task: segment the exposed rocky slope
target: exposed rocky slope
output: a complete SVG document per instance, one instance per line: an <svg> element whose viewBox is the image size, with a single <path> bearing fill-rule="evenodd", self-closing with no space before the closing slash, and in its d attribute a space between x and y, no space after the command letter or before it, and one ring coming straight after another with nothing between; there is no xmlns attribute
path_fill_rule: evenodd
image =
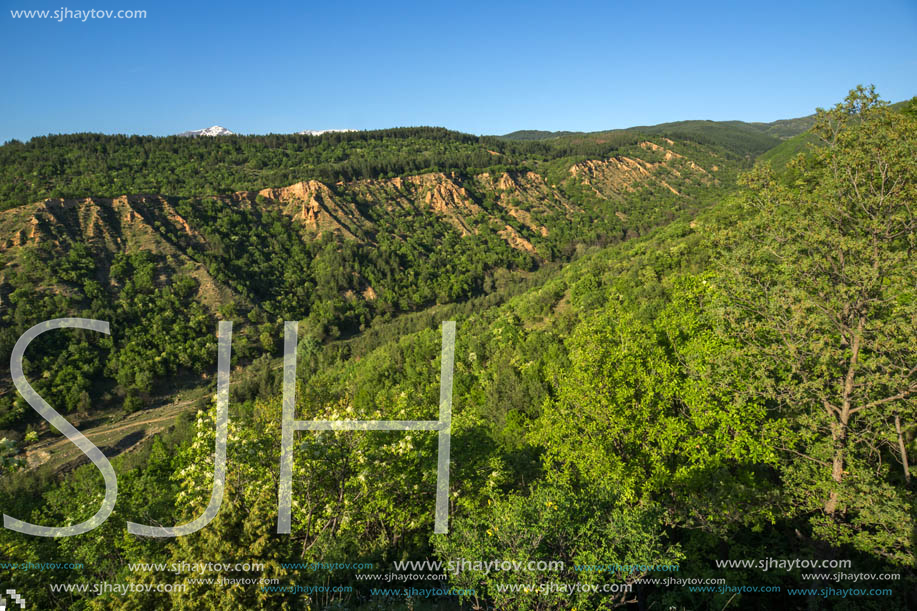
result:
<svg viewBox="0 0 917 611"><path fill-rule="evenodd" d="M572 221L584 210L563 192L564 184L550 185L541 174L529 171L498 174L483 173L467 177L434 173L387 179L355 181L330 185L312 179L282 188L245 191L221 198L229 205L255 205L275 207L302 225L305 235L333 231L351 239L371 240L375 225L373 218L380 214L401 215L434 214L464 235L473 234L478 223L493 221L505 226L505 240L516 248L534 252L533 240L550 235L548 220L555 222ZM204 240L163 196L132 195L111 199L93 197L77 200L50 199L0 213L0 252L21 246L82 236L111 250L128 248L132 242L142 241L144 247L164 254L174 251L174 245L169 245L156 224L170 225L196 243ZM640 146L652 155L647 159L624 156L582 161L569 166L567 183L586 185L601 200L615 202L645 186L661 186L678 197L684 185L703 186L715 184L715 166L707 169L664 146L647 140Z"/></svg>
<svg viewBox="0 0 917 611"><path fill-rule="evenodd" d="M551 182L544 175L529 170L465 175L437 172L403 177L361 180L331 184L310 180L279 188L239 192L210 199L225 204L227 212L241 208L278 211L298 225L303 240L315 240L327 232L371 246L378 241L380 231L395 232L408 220L422 218L463 237L478 234L486 226L511 247L540 259L558 245L557 234L569 235L601 218L615 226L614 232L627 236L641 231L629 222L635 203L670 193L673 208L688 204L697 192L717 185L716 166L707 162L707 169L673 149L674 142L660 137L656 142L646 141L628 155L586 160L569 165L562 179ZM109 263L114 253L144 250L163 256L169 268L191 274L200 282L200 301L215 311L221 300L231 296L231 291L213 280L198 254L214 248L202 231L176 210L176 200L160 195L127 195L115 198L51 199L0 212L0 280L15 272L17 255L30 245L65 250L70 243L85 241ZM410 240L414 236L398 235L399 239Z"/></svg>

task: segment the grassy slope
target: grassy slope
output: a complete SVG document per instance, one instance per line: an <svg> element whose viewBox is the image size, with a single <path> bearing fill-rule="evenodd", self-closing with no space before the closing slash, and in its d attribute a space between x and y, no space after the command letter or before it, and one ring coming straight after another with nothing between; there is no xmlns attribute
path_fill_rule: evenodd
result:
<svg viewBox="0 0 917 611"><path fill-rule="evenodd" d="M816 139L811 133L805 132L792 137L782 142L778 145L762 154L757 160L769 163L775 168L783 168L793 158L800 153L804 153L816 144Z"/></svg>

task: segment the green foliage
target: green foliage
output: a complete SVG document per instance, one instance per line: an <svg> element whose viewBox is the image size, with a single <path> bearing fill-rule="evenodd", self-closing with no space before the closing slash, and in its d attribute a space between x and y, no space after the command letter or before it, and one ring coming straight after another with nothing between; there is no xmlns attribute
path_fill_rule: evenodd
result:
<svg viewBox="0 0 917 611"><path fill-rule="evenodd" d="M816 137L810 132L805 132L782 142L778 145L762 154L758 159L759 161L768 162L777 170L784 170L792 160L800 154L809 152L818 141Z"/></svg>
<svg viewBox="0 0 917 611"><path fill-rule="evenodd" d="M564 562L564 570L514 571L455 570L450 576L452 587L477 591L472 601L479 605L485 601L499 609L532 610L580 608L587 609L613 609L631 597L624 591L615 593L580 591L573 594L552 590L550 585L564 582L604 586L631 585L646 572L576 572L575 565L605 565L678 564L682 556L664 541L659 510L645 504L625 505L617 499L595 494L592 489L579 489L558 478L549 478L549 482L534 484L528 494L494 495L483 505L456 519L448 536L434 536L434 545L441 560L461 570L462 560L493 559L518 563L523 566ZM521 587L520 591L506 591L507 586Z"/></svg>
<svg viewBox="0 0 917 611"><path fill-rule="evenodd" d="M716 122L707 120L688 120L647 127L635 127L625 131L665 136L674 139L692 141L701 144L716 144L736 155L753 158L778 144L779 140L774 136L764 133L756 125L735 121Z"/></svg>
<svg viewBox="0 0 917 611"><path fill-rule="evenodd" d="M464 171L504 166L523 167L529 162L577 155L606 156L622 146L639 142L639 134L552 143L511 141L495 137L478 137L431 126L370 131L329 133L318 136L292 135L242 136L203 138L79 134L36 137L25 143L11 140L0 147L0 210L51 197L116 197L123 194L158 193L174 196L200 196L286 185L313 178L330 183L365 178L384 178L435 171Z"/></svg>
<svg viewBox="0 0 917 611"><path fill-rule="evenodd" d="M372 327L374 320L495 293L510 271L520 278L548 262L573 259L591 246L612 244L641 234L712 202L713 195L730 188L741 161L726 150L690 142L667 143L674 155L659 175L678 195L656 184L599 191L582 179L570 176L570 164L589 155L601 157L619 151L646 164L661 164L664 155L638 143L644 136L631 133L595 139L564 140L548 144L499 143L498 150L548 164L543 168L555 185L547 186L538 175L517 172L511 175L527 184L510 197L481 176L454 175L449 179L483 212L465 219L467 229L459 230L446 215L402 211L370 201L369 182L329 186L334 197L352 204L371 228L350 239L326 230L317 236L274 202L192 197L131 204L138 224L106 218L109 235L94 226L80 234L82 209L63 206L46 229L56 238L8 249L10 273L0 276L0 295L8 294L0 311L0 356L8 354L19 335L32 324L69 314L109 321L114 332L111 339L83 333L77 346L66 332L44 336L34 346L27 372L41 394L65 413L120 407L129 412L142 408L170 376L202 373L214 364L213 326L217 317L237 320L235 356L242 362L279 351L281 320L301 320L306 333L321 343L347 339ZM304 148L382 146L411 151L428 141L445 145L491 146L450 132L420 129L296 141ZM0 428L20 427L35 418L14 392L0 390ZM167 139L116 139L117 159L139 146L162 147ZM223 149L208 139L180 139L174 154L215 147L221 156ZM95 142L88 136L34 144L54 150ZM507 226L532 244L534 252L512 246L503 235ZM285 140L273 138L242 142L245 147L281 146ZM7 227L16 228L23 219L9 211ZM715 181L696 166L718 167ZM91 213L108 217L107 203ZM64 180L69 170L61 165L59 179Z"/></svg>
<svg viewBox="0 0 917 611"><path fill-rule="evenodd" d="M575 571L576 564L680 564L679 578L729 577L729 585L799 587L801 575L715 569L713 560L761 558L852 559L855 572L901 572L893 597L816 601L840 609L913 609L915 487L905 455L917 456L913 332L917 319L914 279L915 121L860 88L834 110L819 112L813 132L824 143L781 176L761 166L744 177L744 190L695 216L602 248L580 243L575 261L513 276L499 266L526 269L530 261L504 249L485 232L463 239L424 219L376 219L387 232L419 237L413 243L379 235L375 253L330 237L303 243L283 219L255 210L227 214L191 199L181 208L220 248L194 254L233 288L233 310L262 348L279 350L281 315L302 317L296 412L298 419L432 419L439 400L439 322L458 320L453 407L449 535L432 535L437 444L434 432L299 432L295 438L293 533L275 535L280 425L279 371L265 354L244 374L233 371L226 493L220 515L202 532L165 542L127 536L123 522L178 524L197 516L210 498L213 467L213 407L178 425L170 443L155 442L136 460L116 460L121 491L115 515L99 530L71 539L39 540L0 530L0 554L19 560L86 561L88 570L79 576L41 575L58 581L172 583L175 575L127 571L127 562L263 561L264 571L237 575L305 585L347 584L354 590L312 603L323 608L373 608L368 583L345 571L329 574L282 569L281 562L371 562L383 574L398 559L564 561L563 571L491 572L468 570L444 575L434 583L478 590L474 597L439 603L484 609L605 609L633 602L649 608L769 609L786 602L774 594L699 594L639 581L659 574ZM167 264L157 255L131 253L94 261L91 249L72 248L65 264L49 267L40 248L24 257L11 283L1 346L9 351L20 327L58 308L82 309L120 321L124 330L105 343L90 334L48 337L27 367L38 388L65 403L68 389L97 374L81 369L96 350L111 375L123 375L127 398L146 388L138 364L161 357L163 369L191 367L213 351L212 323L170 318L175 310L193 314L195 280L159 281ZM22 572L8 580L43 608L310 608L304 596L267 595L256 587L192 585L186 594L54 598L35 573ZM86 465L59 481L26 469L0 480L3 512L51 524L93 513L101 495L100 477ZM353 272L374 280L379 304L363 311L341 298ZM540 586L558 582L600 585L632 583L632 593L559 595ZM154 327L181 339L178 346L158 344L143 331ZM572 182L562 187L586 203L589 191ZM649 219L665 201L640 198ZM461 253L450 261L433 243ZM431 307L393 318L395 310ZM59 383L51 370L71 369ZM536 586L510 593L504 585ZM52 282L68 291L41 290ZM462 303L435 302L471 295ZM678 153L700 144L678 143Z"/></svg>
<svg viewBox="0 0 917 611"><path fill-rule="evenodd" d="M37 323L70 314L109 322L112 334L108 336L79 330L63 330L41 335L30 346L23 363L26 376L39 394L60 412L86 412L94 408L92 397L114 388L123 396L126 411L134 411L145 405L142 396L153 390L153 381L183 369L199 372L212 361L215 349L213 318L195 299L197 282L190 277L177 275L170 286L160 286L156 277L164 262L148 252L116 253L110 266L108 283L99 284L100 258L85 244L77 241L68 251L61 265L52 264L55 254L49 248L38 246L23 253L17 274L10 278L9 306L0 311L0 354L8 364L13 344L25 330ZM18 394L11 392L0 397L0 423L8 427L34 415ZM55 285L66 287L59 294L44 287Z"/></svg>
<svg viewBox="0 0 917 611"><path fill-rule="evenodd" d="M749 394L771 403L771 409L788 421L791 431L781 445L791 458L784 464L791 513L808 518L813 536L834 545L846 544L900 563L914 565L913 516L907 509L911 476L906 454L907 439L900 423L912 428L917 420L917 357L911 336L917 322L914 251L917 242L917 223L913 203L917 195L917 120L889 109L872 90L859 87L831 111L819 111L813 132L822 143L810 164L799 158L792 184L781 183L766 167L748 175L746 203L756 213L722 237L722 275L727 296L723 312L727 331L741 342L735 359L747 359ZM901 527L895 537L886 530L891 522ZM875 498L884 499L877 510Z"/></svg>

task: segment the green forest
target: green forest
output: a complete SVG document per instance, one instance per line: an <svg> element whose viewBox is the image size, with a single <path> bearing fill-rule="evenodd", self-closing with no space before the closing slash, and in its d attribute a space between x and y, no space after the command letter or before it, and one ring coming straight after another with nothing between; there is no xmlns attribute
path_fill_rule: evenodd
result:
<svg viewBox="0 0 917 611"><path fill-rule="evenodd" d="M501 293L539 269L569 261L588 248L626 240L706 206L734 187L737 173L750 165L746 153L732 152L729 142L704 144L691 137L668 141L665 155L638 134L606 144L603 133L595 141L556 145L561 152L580 151L543 163L536 174L523 163L457 172L423 174L413 191L399 178L372 178L327 185L317 193L324 226L309 227L296 215L302 202L250 195L141 199L123 216L114 209L116 201L99 200L94 193L117 195L108 185L75 192L51 211L43 204L31 204L0 212L0 262L0 367L5 367L17 338L30 326L65 313L109 321L115 331L110 338L69 331L38 338L38 355L26 363L26 371L40 373L34 387L65 412L89 412L116 407L135 412L158 386L169 386L169 376L201 373L216 363L212 333L219 318L240 322L234 353L243 363L279 352L282 320L303 320L305 333L318 343L353 336L397 315ZM6 380L0 378L0 431L26 427L40 420ZM379 163L388 163L402 152L425 147L429 130L447 139L462 136L453 132L420 129L399 131L368 141L396 152L379 154ZM622 178L606 167L589 182L570 171L590 150L632 163ZM116 148L111 157L144 158L142 148L117 137L98 137ZM213 155L221 155L225 140L180 139ZM34 157L24 153L8 166L25 176ZM266 148L269 137L239 140L247 147ZM428 213L435 196L452 216ZM182 150L165 158L171 164L196 155ZM389 200L410 198L409 210L389 206ZM77 168L64 171L58 181L84 175ZM350 134L332 134L348 143L365 142ZM19 146L12 142L0 150L13 155ZM505 237L507 230L519 237L522 247ZM74 150L67 157L86 161L87 157ZM34 228L42 232L34 239L23 237ZM194 192L194 186L185 184L175 191ZM311 137L284 137L292 143ZM169 138L151 141L161 147Z"/></svg>
<svg viewBox="0 0 917 611"><path fill-rule="evenodd" d="M78 134L37 137L25 143L14 140L0 146L0 210L50 197L118 196L127 193L158 193L176 196L210 195L250 189L285 186L300 180L313 179L332 182L362 178L392 177L434 171L466 171L496 167L533 167L566 157L605 158L623 147L638 143L643 135L659 133L676 139L717 146L736 156L754 156L781 142L777 137L744 123L688 122L638 130L621 130L532 141L505 137L475 136L436 127L395 128L384 130L328 133L317 136L299 135L231 136L216 139L183 137L117 136Z"/></svg>
<svg viewBox="0 0 917 611"><path fill-rule="evenodd" d="M432 127L303 136L148 137L84 134L41 137L0 146L0 432L0 508L6 516L48 526L78 523L97 513L104 489L101 473L84 459L53 467L29 462L30 449L57 436L16 392L7 368L16 339L33 324L68 315L110 321L112 335L72 330L44 334L26 352L25 373L41 397L84 428L143 414L182 387L202 390L163 430L122 452L106 447L119 478L117 506L105 524L83 536L47 538L0 530L3 562L77 564L38 571L0 565L2 579L40 609L807 609L917 609L917 231L917 99L891 107L870 87L857 87L840 103L809 118L768 124L685 122L589 134L533 132L483 138ZM448 534L433 534L438 445L432 431L300 431L294 445L292 533L277 535L283 322L298 320L295 416L301 420L436 420L440 398L441 324L456 320ZM161 539L128 535L126 522L167 526L187 523L204 512L213 488L216 403L217 322L234 321L225 491L219 513L208 526L189 536ZM562 564L546 570L447 570L465 559ZM404 562L427 563L414 581L385 581ZM179 574L165 566L231 562L229 570ZM401 587L436 588L433 596L379 593ZM301 200L268 191L296 184L305 184ZM92 591L102 582L134 585L129 593ZM892 595L838 593L842 588L890 589ZM777 566L795 558L832 570ZM84 584L86 589L54 590L47 583ZM873 578L831 578L836 569ZM305 208L325 214L309 226ZM155 591L179 582L182 591Z"/></svg>

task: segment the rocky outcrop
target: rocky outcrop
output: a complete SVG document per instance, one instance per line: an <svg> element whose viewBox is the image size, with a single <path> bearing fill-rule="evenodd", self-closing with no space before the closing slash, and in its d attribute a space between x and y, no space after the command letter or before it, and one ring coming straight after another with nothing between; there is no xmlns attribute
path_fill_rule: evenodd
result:
<svg viewBox="0 0 917 611"><path fill-rule="evenodd" d="M588 160L573 165L569 170L571 177L590 187L600 197L609 199L621 194L635 191L638 187L645 186L660 185L676 195L680 195L679 191L669 184L665 177L670 175L680 179L695 182L708 182L712 180L706 170L682 155L653 142L645 141L638 145L645 150L652 152L659 161L650 161L634 157L618 156L603 160ZM662 139L671 145L672 140Z"/></svg>
<svg viewBox="0 0 917 611"><path fill-rule="evenodd" d="M333 231L342 233L347 237L356 239L362 235L369 223L352 203L336 196L328 186L318 181L310 180L281 188L260 190L257 195L279 205L284 212L309 230L318 233L325 231Z"/></svg>
<svg viewBox="0 0 917 611"><path fill-rule="evenodd" d="M385 179L360 180L329 185L313 179L286 186L213 197L231 206L272 206L302 226L305 238L331 231L349 239L373 242L379 215L435 215L456 229L463 236L477 234L483 222L503 227L498 233L511 247L536 254L538 240L551 234L551 224L573 221L584 212L564 195L563 189L548 183L543 176L531 170L461 177L441 172ZM102 244L108 250L118 250L134 244L158 252L171 253L177 249L169 241L181 236L182 247L206 241L165 197L133 195L114 198L50 199L0 213L0 252L32 244L53 243L78 237ZM659 185L677 196L681 193L671 184L673 177L680 182L714 182L712 175L691 160L662 144L675 145L664 137L657 142L645 141L639 145L646 153L644 160L639 153L578 162L569 167L567 180L587 185L599 199L613 202L643 186ZM629 217L620 209L614 213L623 224Z"/></svg>

